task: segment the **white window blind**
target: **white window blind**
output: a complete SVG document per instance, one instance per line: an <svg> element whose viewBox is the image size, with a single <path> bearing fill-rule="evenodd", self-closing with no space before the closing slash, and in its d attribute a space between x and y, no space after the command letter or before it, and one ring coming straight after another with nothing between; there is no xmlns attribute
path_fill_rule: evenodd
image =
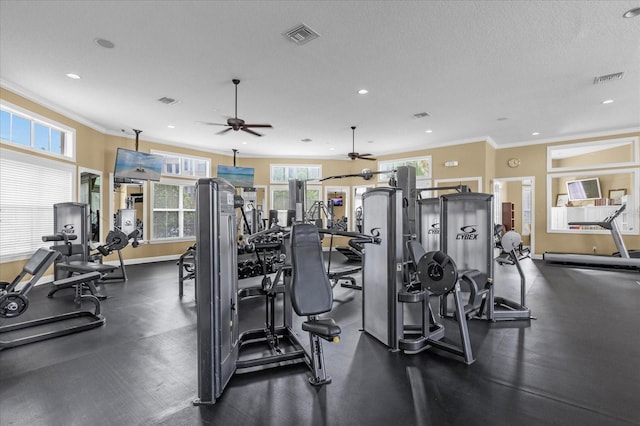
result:
<svg viewBox="0 0 640 426"><path fill-rule="evenodd" d="M37 248L51 244L42 242L41 236L53 233L53 205L57 203L73 201L75 180L75 166L61 162L8 150L0 149L0 262L4 262L29 258Z"/></svg>

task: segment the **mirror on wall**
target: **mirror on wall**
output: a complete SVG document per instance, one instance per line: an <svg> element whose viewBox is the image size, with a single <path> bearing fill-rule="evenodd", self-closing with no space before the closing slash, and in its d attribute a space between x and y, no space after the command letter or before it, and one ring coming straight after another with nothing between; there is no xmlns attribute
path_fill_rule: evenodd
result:
<svg viewBox="0 0 640 426"><path fill-rule="evenodd" d="M146 217L146 207L147 199L146 182L128 183L114 183L113 178L113 174L110 174L110 229L119 229L129 235L133 230L138 229L142 240L148 240Z"/></svg>
<svg viewBox="0 0 640 426"><path fill-rule="evenodd" d="M239 234L252 234L261 231L266 228L268 219L267 200L267 193L266 186L262 185L257 185L250 188L240 188L236 190L243 199L244 203L243 209L244 213L244 218L242 212L238 209L238 222L243 224L239 228Z"/></svg>
<svg viewBox="0 0 640 426"><path fill-rule="evenodd" d="M85 170L80 170L78 197L78 201L89 205L90 209L90 238L92 242L99 242L101 235L101 221L104 220L103 214L101 194L102 182L102 177L101 172Z"/></svg>
<svg viewBox="0 0 640 426"><path fill-rule="evenodd" d="M547 147L547 167L548 171L562 171L586 169L594 169L637 165L639 161L638 137L629 137L599 141L562 145L555 145Z"/></svg>
<svg viewBox="0 0 640 426"><path fill-rule="evenodd" d="M333 215L333 228L343 231L353 230L349 227L350 219L350 187L332 186L326 186L324 189L324 196L327 208Z"/></svg>

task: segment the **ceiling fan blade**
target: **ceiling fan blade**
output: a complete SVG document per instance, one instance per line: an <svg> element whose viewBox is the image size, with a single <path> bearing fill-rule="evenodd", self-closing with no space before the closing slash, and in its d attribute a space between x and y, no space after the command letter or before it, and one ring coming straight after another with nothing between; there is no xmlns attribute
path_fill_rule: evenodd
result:
<svg viewBox="0 0 640 426"><path fill-rule="evenodd" d="M253 131L245 126L244 126L239 130L241 130L259 137L262 137L263 135L254 131Z"/></svg>
<svg viewBox="0 0 640 426"><path fill-rule="evenodd" d="M227 126L227 124L209 122L197 121L198 124L206 125L211 126Z"/></svg>
<svg viewBox="0 0 640 426"><path fill-rule="evenodd" d="M359 158L361 159L373 161L377 161L377 159L372 157L364 157L360 156Z"/></svg>
<svg viewBox="0 0 640 426"><path fill-rule="evenodd" d="M249 127L266 128L273 128L273 126L269 124L244 124L243 128L244 127Z"/></svg>
<svg viewBox="0 0 640 426"><path fill-rule="evenodd" d="M228 127L228 128L216 133L217 134L219 135L224 134L233 129L231 128L233 127Z"/></svg>
<svg viewBox="0 0 640 426"><path fill-rule="evenodd" d="M359 154L360 157L367 157L372 155L374 154L368 153L362 153L364 154Z"/></svg>

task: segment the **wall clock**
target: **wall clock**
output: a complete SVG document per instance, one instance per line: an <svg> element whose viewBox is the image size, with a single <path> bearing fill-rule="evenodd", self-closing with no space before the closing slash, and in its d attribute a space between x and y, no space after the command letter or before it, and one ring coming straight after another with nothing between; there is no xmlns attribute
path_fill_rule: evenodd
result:
<svg viewBox="0 0 640 426"><path fill-rule="evenodd" d="M507 165L511 168L515 168L519 166L521 162L520 159L516 158L510 158L507 163Z"/></svg>

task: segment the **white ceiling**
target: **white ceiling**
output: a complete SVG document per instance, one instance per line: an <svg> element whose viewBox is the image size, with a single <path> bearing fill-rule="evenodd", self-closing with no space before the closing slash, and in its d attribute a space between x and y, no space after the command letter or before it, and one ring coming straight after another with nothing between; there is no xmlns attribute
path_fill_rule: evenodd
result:
<svg viewBox="0 0 640 426"><path fill-rule="evenodd" d="M624 11L640 6L640 1L149 1L0 1L0 82L4 87L35 99L109 134L132 133L131 128L144 130L140 138L229 154L234 147L246 156L346 158L352 143L351 125L356 125L355 150L378 155L488 138L502 147L572 136L640 128L640 17L623 19ZM223 128L203 125L198 122L223 122L235 113L232 78L239 78L238 116L252 123L271 123L275 128L264 130L262 139L240 131L216 135ZM281 34L303 22L320 34L319 38L299 47ZM624 71L623 79L594 86L594 77ZM97 37L112 41L116 48L106 50L93 42ZM168 107L156 100L165 96L181 101ZM65 77L66 73L80 74L80 81ZM369 89L369 95L357 95L359 88ZM428 112L430 117L414 118L419 112ZM614 104L602 105L604 99L614 99Z"/></svg>

